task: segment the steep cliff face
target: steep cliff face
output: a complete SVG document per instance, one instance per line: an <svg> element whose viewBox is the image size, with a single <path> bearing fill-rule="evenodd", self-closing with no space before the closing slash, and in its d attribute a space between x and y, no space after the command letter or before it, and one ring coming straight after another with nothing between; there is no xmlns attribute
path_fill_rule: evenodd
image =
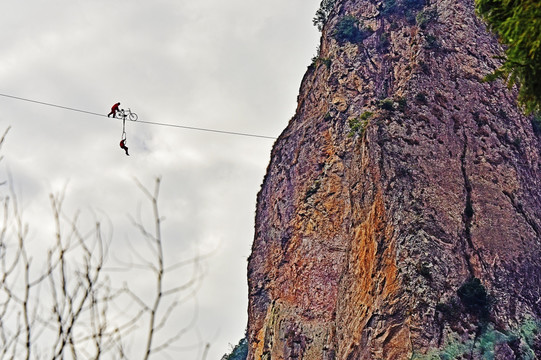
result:
<svg viewBox="0 0 541 360"><path fill-rule="evenodd" d="M515 105L515 97L500 82L486 83L481 79L497 66L498 42L475 15L472 0L394 1L338 0L323 30L319 59L310 66L301 85L297 112L276 143L258 201L255 238L249 264L249 359L406 359L444 352L453 343L474 359L490 351L498 358L520 358L526 354L541 356L541 339L535 330L541 317L541 142L530 121ZM355 39L342 40L336 30L349 15L362 34ZM498 337L490 345L478 346L486 333Z"/></svg>

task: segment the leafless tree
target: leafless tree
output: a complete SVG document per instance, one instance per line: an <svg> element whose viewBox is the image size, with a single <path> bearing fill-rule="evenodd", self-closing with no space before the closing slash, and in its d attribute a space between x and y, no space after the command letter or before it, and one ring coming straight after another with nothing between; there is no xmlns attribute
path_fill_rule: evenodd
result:
<svg viewBox="0 0 541 360"><path fill-rule="evenodd" d="M159 212L158 199L161 180L157 178L152 192L136 180L137 186L150 202L153 216L153 225L150 231L140 216L130 219L140 235L140 247L130 246L124 256L113 259L109 255L112 239L103 228L103 222L96 219L87 231L83 231L79 212L70 217L63 212L64 192L50 196L55 233L48 241L33 242L29 237L29 226L25 221L11 179L2 185L0 228L0 359L149 359L158 356L166 358L179 347L184 335L194 330L196 315L181 325L168 323L182 305L194 296L203 278L202 256L197 255L173 264L168 264L164 256L166 243L162 237L162 218ZM129 282L131 272L150 274L154 283L146 287L143 293ZM134 341L141 344L135 354L126 344ZM115 277L121 273L127 280L119 286ZM189 273L188 278L176 275L178 272ZM0 141L0 149L7 133L7 129ZM176 278L185 280L179 283Z"/></svg>

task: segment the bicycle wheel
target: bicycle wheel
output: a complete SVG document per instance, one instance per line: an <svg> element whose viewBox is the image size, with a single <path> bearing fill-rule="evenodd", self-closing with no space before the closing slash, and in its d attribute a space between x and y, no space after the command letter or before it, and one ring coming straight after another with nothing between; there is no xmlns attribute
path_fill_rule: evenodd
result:
<svg viewBox="0 0 541 360"><path fill-rule="evenodd" d="M134 113L130 113L128 117L130 121L137 121L138 117L138 115Z"/></svg>

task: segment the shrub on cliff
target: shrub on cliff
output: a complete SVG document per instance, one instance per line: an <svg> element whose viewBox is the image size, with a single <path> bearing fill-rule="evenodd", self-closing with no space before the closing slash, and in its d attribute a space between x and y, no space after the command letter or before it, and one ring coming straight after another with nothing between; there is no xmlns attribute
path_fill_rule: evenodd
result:
<svg viewBox="0 0 541 360"><path fill-rule="evenodd" d="M508 354L499 349L506 347L515 354L513 358L522 359L537 359L536 353L540 350L537 345L541 328L541 324L530 316L526 316L522 323L518 327L507 330L498 330L491 324L474 338L466 339L458 333L451 332L448 336L442 349L432 349L425 354L419 353L414 353L410 359L414 360L459 359L499 359Z"/></svg>
<svg viewBox="0 0 541 360"><path fill-rule="evenodd" d="M244 338L239 341L239 342L233 349L231 353L227 354L222 357L222 360L246 360L248 355L248 345L247 340L248 339Z"/></svg>
<svg viewBox="0 0 541 360"><path fill-rule="evenodd" d="M506 1L496 0L476 0L476 8L481 17L487 22L489 27L499 36L501 42L507 46L503 65L486 78L490 80L500 78L505 80L509 88L516 84L519 86L519 102L524 108L527 113L541 110L541 2L537 0L510 0Z"/></svg>
<svg viewBox="0 0 541 360"><path fill-rule="evenodd" d="M358 43L362 41L372 34L373 30L369 28L360 28L359 20L353 16L349 15L341 18L334 29L333 36L340 44L344 44L346 42L354 43Z"/></svg>
<svg viewBox="0 0 541 360"><path fill-rule="evenodd" d="M380 108L384 110L393 111L394 109L394 102L392 99L388 98L381 100L378 105L379 105Z"/></svg>
<svg viewBox="0 0 541 360"><path fill-rule="evenodd" d="M365 135L364 134L369 123L370 118L372 117L373 113L369 111L365 111L359 116L355 118L349 119L348 124L349 122L350 129L349 136L353 136L358 133L361 137Z"/></svg>
<svg viewBox="0 0 541 360"><path fill-rule="evenodd" d="M477 315L483 318L487 318L490 308L490 304L488 295L484 286L483 286L478 278L472 278L461 285L457 292L458 296L468 311Z"/></svg>
<svg viewBox="0 0 541 360"><path fill-rule="evenodd" d="M329 15L333 8L336 1L337 0L322 0L320 4L320 8L317 11L313 19L313 24L317 27L319 31L323 31L322 30L327 21Z"/></svg>
<svg viewBox="0 0 541 360"><path fill-rule="evenodd" d="M420 11L416 16L416 21L417 25L422 29L425 29L429 23L433 22L438 19L438 14L436 9L429 9L425 11Z"/></svg>

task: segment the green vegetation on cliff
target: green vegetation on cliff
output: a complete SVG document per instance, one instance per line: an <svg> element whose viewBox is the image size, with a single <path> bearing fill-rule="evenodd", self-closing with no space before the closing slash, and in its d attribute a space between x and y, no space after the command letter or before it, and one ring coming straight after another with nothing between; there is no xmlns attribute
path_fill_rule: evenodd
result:
<svg viewBox="0 0 541 360"><path fill-rule="evenodd" d="M504 353L510 358L533 360L536 359L535 349L539 340L540 327L540 323L531 317L526 317L519 327L511 330L497 330L491 324L475 338L462 339L459 334L451 333L442 349L435 349L430 351L425 354L414 354L411 360L446 360L466 358L483 359L496 359L496 352Z"/></svg>
<svg viewBox="0 0 541 360"><path fill-rule="evenodd" d="M322 0L320 4L320 8L317 11L313 19L313 24L317 27L319 31L322 31L323 27L327 21L329 15L333 8L335 4L336 0Z"/></svg>
<svg viewBox="0 0 541 360"><path fill-rule="evenodd" d="M493 74L489 75L487 79L503 78L510 88L517 83L519 87L519 101L528 114L529 113L541 110L541 2L537 0L476 0L476 7L478 12L492 30L499 36L500 40L506 47L504 62Z"/></svg>
<svg viewBox="0 0 541 360"><path fill-rule="evenodd" d="M334 29L333 36L341 45L347 42L353 43L353 44L361 42L373 33L372 29L365 27L360 28L360 23L358 19L353 16L349 15L341 18Z"/></svg>
<svg viewBox="0 0 541 360"><path fill-rule="evenodd" d="M241 339L237 345L233 348L230 354L227 354L222 357L222 360L246 360L248 355L248 345L246 337Z"/></svg>

